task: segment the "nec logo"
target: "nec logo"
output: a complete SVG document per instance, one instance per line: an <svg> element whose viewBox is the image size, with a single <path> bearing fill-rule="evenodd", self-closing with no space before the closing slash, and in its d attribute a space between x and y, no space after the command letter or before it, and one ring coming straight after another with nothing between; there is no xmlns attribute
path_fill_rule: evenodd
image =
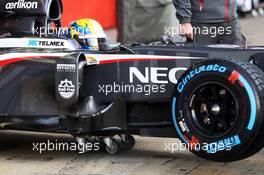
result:
<svg viewBox="0 0 264 175"><path fill-rule="evenodd" d="M45 41L33 40L29 40L28 46L32 46L36 47L38 46L42 47L40 46L49 47L64 47L65 45L65 43L61 41Z"/></svg>
<svg viewBox="0 0 264 175"><path fill-rule="evenodd" d="M146 67L144 72L142 73L138 68L134 67L130 67L129 70L129 82L134 84L135 78L139 80L142 83L149 84L147 83L162 84L167 84L170 82L174 84L178 84L178 77L188 69L184 67L180 67L171 69L164 67Z"/></svg>
<svg viewBox="0 0 264 175"><path fill-rule="evenodd" d="M26 2L23 0L19 0L16 2L10 2L5 5L5 9L7 10L18 9L37 9L38 7L38 2Z"/></svg>

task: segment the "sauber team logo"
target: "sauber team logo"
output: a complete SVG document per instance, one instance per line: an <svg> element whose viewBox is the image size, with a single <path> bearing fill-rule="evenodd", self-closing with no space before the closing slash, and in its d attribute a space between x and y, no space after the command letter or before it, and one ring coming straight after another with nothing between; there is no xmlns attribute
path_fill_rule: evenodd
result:
<svg viewBox="0 0 264 175"><path fill-rule="evenodd" d="M59 85L58 87L58 91L61 96L62 97L66 99L68 99L72 97L73 97L73 96L75 92L75 87L72 81L67 79L63 80L62 80Z"/></svg>
<svg viewBox="0 0 264 175"><path fill-rule="evenodd" d="M17 2L10 2L5 5L5 9L7 10L18 9L37 9L38 7L38 2L34 2L22 0L18 0Z"/></svg>

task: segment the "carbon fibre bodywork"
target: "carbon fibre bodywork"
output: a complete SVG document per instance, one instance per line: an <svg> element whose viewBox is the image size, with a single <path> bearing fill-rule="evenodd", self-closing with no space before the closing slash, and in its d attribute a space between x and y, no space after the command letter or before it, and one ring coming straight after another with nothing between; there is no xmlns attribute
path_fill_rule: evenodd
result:
<svg viewBox="0 0 264 175"><path fill-rule="evenodd" d="M142 135L173 137L177 137L171 120L171 100L173 92L181 75L192 65L204 59L219 58L228 59L233 58L253 63L263 70L263 59L264 51L263 47L241 48L223 48L209 47L199 48L188 46L147 46L141 45L129 47L130 51L119 49L107 51L90 52L86 50L82 50L77 47L73 50L61 49L20 48L14 49L7 48L1 49L0 64L0 126L4 129L9 129L69 133L75 135L81 134L96 135L108 135L127 132ZM60 88L66 82L71 82L69 86L73 88L61 94L64 88ZM111 91L107 88L112 87Z"/></svg>

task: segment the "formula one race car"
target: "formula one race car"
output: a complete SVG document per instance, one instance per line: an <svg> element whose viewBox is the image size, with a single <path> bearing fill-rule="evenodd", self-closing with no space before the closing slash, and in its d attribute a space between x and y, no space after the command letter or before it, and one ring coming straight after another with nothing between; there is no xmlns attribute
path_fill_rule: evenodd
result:
<svg viewBox="0 0 264 175"><path fill-rule="evenodd" d="M94 51L83 49L76 40L50 36L40 38L33 35L36 27L46 26L53 22L59 27L62 8L60 0L20 0L16 2L9 0L2 0L0 4L0 47L1 51L0 60L0 125L2 129L64 133L73 135L80 143L85 142L87 138L101 140L109 153L114 154L121 147L132 148L135 142L131 135L178 138L195 154L205 159L224 162L241 160L255 154L264 147L264 59L264 47L255 47L243 48L238 46L226 45L199 47L177 43L167 37L163 37L162 41L149 45L138 44L130 46L120 45L105 42L101 45L100 50ZM120 136L119 143L113 136Z"/></svg>

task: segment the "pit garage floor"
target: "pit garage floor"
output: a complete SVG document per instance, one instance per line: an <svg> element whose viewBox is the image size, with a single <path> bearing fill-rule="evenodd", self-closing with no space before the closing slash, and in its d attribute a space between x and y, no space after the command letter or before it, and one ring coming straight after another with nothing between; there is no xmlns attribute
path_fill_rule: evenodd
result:
<svg viewBox="0 0 264 175"><path fill-rule="evenodd" d="M112 156L102 152L91 152L84 154L80 154L70 151L61 152L57 151L48 151L41 154L37 151L33 151L33 143L38 143L50 141L53 142L57 141L63 143L69 143L74 141L69 137L64 135L44 134L39 134L20 132L0 132L1 145L0 156L0 174L3 175L106 175L110 174L115 175L187 175L235 175L255 175L257 174L262 175L264 170L264 151L249 159L233 163L217 163L206 161L197 157L186 151L178 151L173 154L165 150L165 143L176 143L178 139L144 138L137 137L137 143L133 150L127 151L123 151L117 155Z"/></svg>
<svg viewBox="0 0 264 175"><path fill-rule="evenodd" d="M178 151L173 154L167 150L165 144L172 143L178 143L178 139L144 138L136 137L137 142L135 148L129 151L124 151L117 155L111 156L101 151L97 152L91 152L84 154L79 154L73 151L48 151L41 154L37 151L33 151L33 143L47 142L48 140L69 143L73 142L73 138L63 135L45 134L27 133L29 132L0 131L0 175L109 175L107 174L117 175L204 175L262 175L264 171L264 150L251 158L241 161L233 163L218 163L206 161L195 156L187 151ZM264 45L264 35L263 31L264 25L264 18L255 19L249 18L241 21L243 31L248 34L250 44ZM110 31L114 39L115 31Z"/></svg>

